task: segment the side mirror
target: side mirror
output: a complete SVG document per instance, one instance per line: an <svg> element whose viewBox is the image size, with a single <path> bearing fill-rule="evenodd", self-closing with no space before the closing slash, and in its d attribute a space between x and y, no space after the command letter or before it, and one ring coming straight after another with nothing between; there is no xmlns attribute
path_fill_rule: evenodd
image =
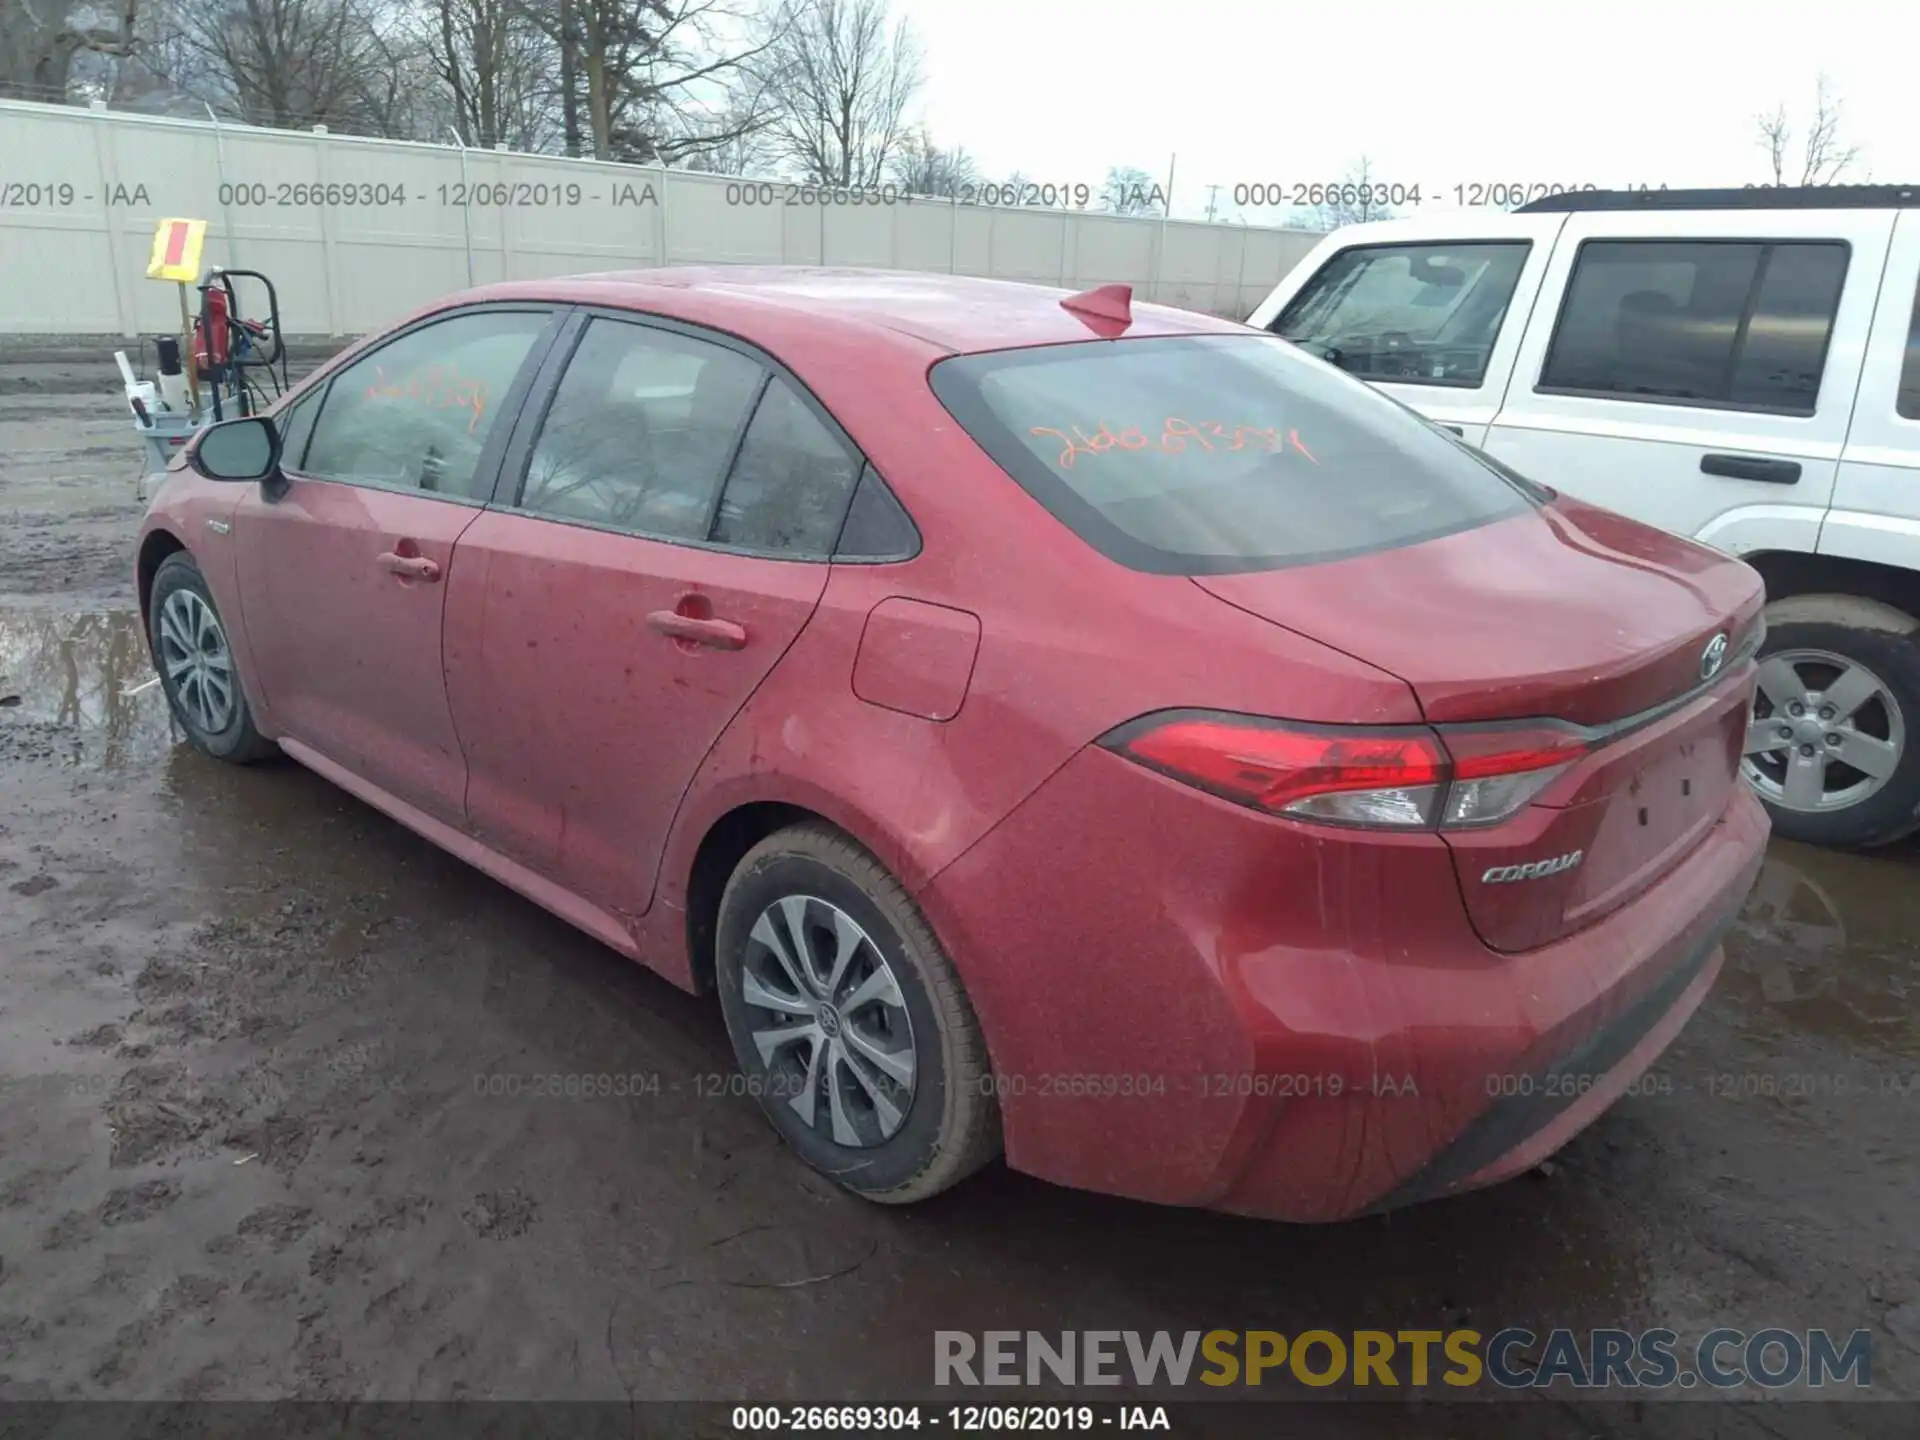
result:
<svg viewBox="0 0 1920 1440"><path fill-rule="evenodd" d="M281 441L273 422L266 416L253 416L224 421L210 426L201 433L189 452L188 463L196 473L216 481L246 482L267 480L277 472Z"/></svg>

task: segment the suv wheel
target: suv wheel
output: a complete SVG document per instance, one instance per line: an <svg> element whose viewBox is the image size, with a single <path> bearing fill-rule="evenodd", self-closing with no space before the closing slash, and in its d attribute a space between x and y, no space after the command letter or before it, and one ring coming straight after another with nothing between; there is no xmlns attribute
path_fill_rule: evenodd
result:
<svg viewBox="0 0 1920 1440"><path fill-rule="evenodd" d="M937 1194L979 1168L1000 1149L999 1115L981 1029L953 966L908 892L867 852L824 824L806 824L778 832L749 851L722 896L716 939L716 978L727 1028L749 1087L780 1134L808 1163L837 1183L873 1200L901 1204Z"/></svg>
<svg viewBox="0 0 1920 1440"><path fill-rule="evenodd" d="M1761 654L1758 685L1741 768L1783 837L1815 844L1862 848L1889 844L1920 828L1920 647L1908 635L1829 622L1788 622L1771 628Z"/></svg>

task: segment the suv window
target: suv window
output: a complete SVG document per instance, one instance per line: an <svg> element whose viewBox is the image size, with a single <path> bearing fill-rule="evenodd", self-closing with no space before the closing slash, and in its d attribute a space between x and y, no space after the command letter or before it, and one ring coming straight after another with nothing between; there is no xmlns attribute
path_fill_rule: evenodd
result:
<svg viewBox="0 0 1920 1440"><path fill-rule="evenodd" d="M492 478L476 476L481 455L518 370L550 317L542 311L485 311L456 316L407 333L341 370L331 382L299 472L321 478L479 499Z"/></svg>
<svg viewBox="0 0 1920 1440"><path fill-rule="evenodd" d="M1210 574L1267 569L1382 550L1468 529L1527 509L1534 499L1520 483L1398 402L1268 336L1253 334L1066 344L948 358L930 372L934 391L967 432L1040 503L1103 554L1135 569L1164 574Z"/></svg>
<svg viewBox="0 0 1920 1440"><path fill-rule="evenodd" d="M712 536L715 541L744 548L795 556L824 557L834 549L860 470L860 462L784 379L774 378L755 412L721 501Z"/></svg>
<svg viewBox="0 0 1920 1440"><path fill-rule="evenodd" d="M602 318L591 320L554 395L529 462L519 506L528 512L670 539L705 540L710 530L716 497L766 371L740 352L664 329Z"/></svg>
<svg viewBox="0 0 1920 1440"><path fill-rule="evenodd" d="M1340 252L1308 282L1268 328L1361 378L1433 385L1479 387L1530 247L1530 241L1441 244L1412 244L1357 247Z"/></svg>
<svg viewBox="0 0 1920 1440"><path fill-rule="evenodd" d="M1896 400L1897 413L1904 418L1920 419L1920 287L1917 287Z"/></svg>
<svg viewBox="0 0 1920 1440"><path fill-rule="evenodd" d="M1578 252L1538 389L1803 415L1812 415L1850 253L1844 242L1622 241L1585 241Z"/></svg>

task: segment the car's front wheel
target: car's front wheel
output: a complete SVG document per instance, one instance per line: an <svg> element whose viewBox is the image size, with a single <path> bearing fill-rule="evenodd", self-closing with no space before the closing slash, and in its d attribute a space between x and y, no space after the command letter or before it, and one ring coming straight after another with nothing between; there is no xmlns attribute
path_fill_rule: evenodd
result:
<svg viewBox="0 0 1920 1440"><path fill-rule="evenodd" d="M249 763L276 753L277 747L256 731L225 625L200 569L188 553L179 550L163 560L156 570L147 608L151 649L169 705L193 745L210 756L234 763Z"/></svg>
<svg viewBox="0 0 1920 1440"><path fill-rule="evenodd" d="M1741 768L1771 815L1775 831L1786 838L1829 846L1864 848L1895 842L1920 827L1920 749L1914 729L1920 722L1920 648L1910 636L1886 630L1826 621L1795 620L1771 626L1760 657L1758 684Z"/></svg>
<svg viewBox="0 0 1920 1440"><path fill-rule="evenodd" d="M932 1196L976 1170L1000 1149L999 1114L980 1026L954 968L909 893L867 852L825 824L805 824L778 832L748 851L724 890L716 934L716 978L727 1027L749 1087L780 1134L806 1161L841 1185L874 1200L900 1204Z"/></svg>

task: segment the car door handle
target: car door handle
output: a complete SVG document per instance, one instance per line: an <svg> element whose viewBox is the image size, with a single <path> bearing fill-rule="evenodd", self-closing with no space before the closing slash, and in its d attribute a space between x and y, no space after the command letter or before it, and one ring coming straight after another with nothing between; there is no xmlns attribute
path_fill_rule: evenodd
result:
<svg viewBox="0 0 1920 1440"><path fill-rule="evenodd" d="M743 648L747 640L746 630L740 625L723 619L692 616L669 610L650 612L646 621L652 629L676 639L725 650L737 650Z"/></svg>
<svg viewBox="0 0 1920 1440"><path fill-rule="evenodd" d="M440 580L441 568L437 562L422 556L409 556L389 551L381 553L377 558L388 571L405 578L416 579L430 583Z"/></svg>
<svg viewBox="0 0 1920 1440"><path fill-rule="evenodd" d="M1800 462L1751 456L1720 454L1707 454L1701 458L1699 468L1704 474L1779 484L1796 484L1800 478L1802 468Z"/></svg>

